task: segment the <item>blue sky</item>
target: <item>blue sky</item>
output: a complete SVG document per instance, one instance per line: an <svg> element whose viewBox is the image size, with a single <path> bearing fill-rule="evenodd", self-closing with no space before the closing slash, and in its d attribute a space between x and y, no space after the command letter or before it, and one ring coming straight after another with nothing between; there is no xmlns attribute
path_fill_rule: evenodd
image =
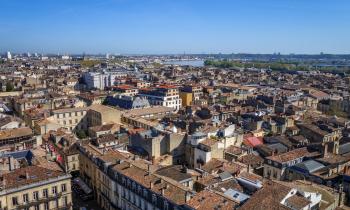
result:
<svg viewBox="0 0 350 210"><path fill-rule="evenodd" d="M276 52L287 53L350 53L350 0L344 0L0 0L0 52L9 51L16 52L85 53L185 53L272 53Z"/></svg>

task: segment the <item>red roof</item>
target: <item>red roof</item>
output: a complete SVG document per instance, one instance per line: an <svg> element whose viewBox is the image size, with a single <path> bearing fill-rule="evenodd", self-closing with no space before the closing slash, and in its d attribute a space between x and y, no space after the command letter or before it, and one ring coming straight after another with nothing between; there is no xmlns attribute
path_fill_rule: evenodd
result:
<svg viewBox="0 0 350 210"><path fill-rule="evenodd" d="M261 137L256 137L252 136L254 137L248 137L244 139L244 144L248 146L255 147L259 145L263 144L263 141Z"/></svg>
<svg viewBox="0 0 350 210"><path fill-rule="evenodd" d="M135 87L128 85L117 85L119 86L114 86L114 88L119 89L135 89Z"/></svg>
<svg viewBox="0 0 350 210"><path fill-rule="evenodd" d="M159 85L158 88L172 89L177 88L176 86L172 85Z"/></svg>

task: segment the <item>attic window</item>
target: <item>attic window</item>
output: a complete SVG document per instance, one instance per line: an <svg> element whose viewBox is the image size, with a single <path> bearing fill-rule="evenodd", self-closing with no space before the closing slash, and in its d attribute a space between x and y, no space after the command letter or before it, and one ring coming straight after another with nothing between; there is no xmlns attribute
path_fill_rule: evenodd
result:
<svg viewBox="0 0 350 210"><path fill-rule="evenodd" d="M24 174L22 174L20 175L19 176L20 179L25 179L26 177L26 175Z"/></svg>

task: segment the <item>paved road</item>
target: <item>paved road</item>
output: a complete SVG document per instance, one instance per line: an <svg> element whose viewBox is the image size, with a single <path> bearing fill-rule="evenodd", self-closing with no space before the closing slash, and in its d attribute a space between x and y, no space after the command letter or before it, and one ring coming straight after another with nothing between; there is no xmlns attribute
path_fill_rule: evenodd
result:
<svg viewBox="0 0 350 210"><path fill-rule="evenodd" d="M73 195L73 210L80 210L80 207L86 207L87 210L97 210L101 209L98 205L96 201L95 200L83 201L77 196L76 196L74 192Z"/></svg>

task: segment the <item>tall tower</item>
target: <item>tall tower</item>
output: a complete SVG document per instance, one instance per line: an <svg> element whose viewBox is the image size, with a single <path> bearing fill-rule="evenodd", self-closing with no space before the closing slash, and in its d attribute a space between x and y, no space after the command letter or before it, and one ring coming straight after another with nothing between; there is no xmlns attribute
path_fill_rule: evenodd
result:
<svg viewBox="0 0 350 210"><path fill-rule="evenodd" d="M12 56L10 52L8 50L7 55L7 59L10 60L12 59Z"/></svg>

